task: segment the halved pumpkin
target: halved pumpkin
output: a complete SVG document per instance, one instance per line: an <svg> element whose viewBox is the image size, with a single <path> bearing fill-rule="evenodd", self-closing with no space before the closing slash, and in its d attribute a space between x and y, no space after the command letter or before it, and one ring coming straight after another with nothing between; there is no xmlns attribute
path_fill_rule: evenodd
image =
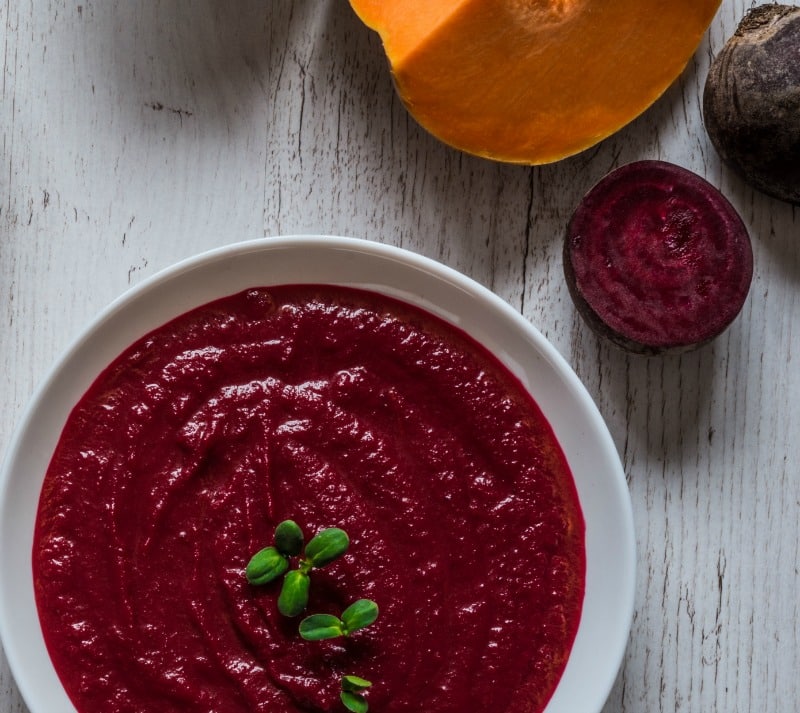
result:
<svg viewBox="0 0 800 713"><path fill-rule="evenodd" d="M545 164L578 153L614 133L648 108L682 72L718 9L721 0L478 0L349 0L358 16L381 36L400 97L414 118L435 136L455 148L492 159L523 164Z"/></svg>

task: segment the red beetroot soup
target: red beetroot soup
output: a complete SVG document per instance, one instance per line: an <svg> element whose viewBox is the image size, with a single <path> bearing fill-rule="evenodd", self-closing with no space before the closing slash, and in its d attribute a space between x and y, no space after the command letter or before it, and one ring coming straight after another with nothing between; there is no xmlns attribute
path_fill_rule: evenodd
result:
<svg viewBox="0 0 800 713"><path fill-rule="evenodd" d="M386 712L542 711L558 683L576 633L585 591L584 523L571 473L548 422L525 389L494 357L463 332L428 313L382 295L340 287L307 285L252 289L197 308L148 334L123 353L102 373L70 414L45 478L35 531L33 565L37 607L50 656L69 695L80 713L345 711L339 697L341 675L356 674L374 682L367 695L371 710ZM287 619L276 610L280 581L257 587L247 584L243 571L252 553L270 543L277 522L294 518L309 537L324 527L339 526L350 534L351 546L344 557L313 573L308 613L337 613L362 596L379 603L378 622L346 638L307 643L297 633L299 618Z"/></svg>

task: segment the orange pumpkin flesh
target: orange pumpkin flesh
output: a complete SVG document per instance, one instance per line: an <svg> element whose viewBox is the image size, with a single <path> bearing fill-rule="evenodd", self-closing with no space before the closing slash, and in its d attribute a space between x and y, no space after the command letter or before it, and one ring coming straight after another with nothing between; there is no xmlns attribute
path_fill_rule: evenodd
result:
<svg viewBox="0 0 800 713"><path fill-rule="evenodd" d="M623 127L650 106L679 75L699 44L721 0L461 0L349 0L358 16L381 35L400 97L414 118L435 136L455 148L492 159L522 164L541 164L556 161L586 149Z"/></svg>

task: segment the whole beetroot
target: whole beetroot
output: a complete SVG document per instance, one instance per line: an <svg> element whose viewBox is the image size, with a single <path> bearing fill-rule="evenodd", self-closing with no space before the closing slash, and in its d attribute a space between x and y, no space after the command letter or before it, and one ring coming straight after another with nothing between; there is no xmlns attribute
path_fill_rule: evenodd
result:
<svg viewBox="0 0 800 713"><path fill-rule="evenodd" d="M705 125L711 141L723 160L757 189L776 198L800 205L800 7L772 4L755 7L746 16L713 62L706 80L703 99L703 110Z"/></svg>

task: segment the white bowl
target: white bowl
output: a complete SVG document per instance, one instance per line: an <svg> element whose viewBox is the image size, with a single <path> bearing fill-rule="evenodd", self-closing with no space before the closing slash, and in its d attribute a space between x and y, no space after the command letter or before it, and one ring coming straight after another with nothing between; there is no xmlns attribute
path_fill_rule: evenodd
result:
<svg viewBox="0 0 800 713"><path fill-rule="evenodd" d="M111 304L72 345L37 392L12 442L0 475L0 633L11 670L31 713L75 712L62 687L46 650L35 605L31 566L34 523L43 478L68 413L102 369L139 337L191 308L252 286L294 283L332 283L377 291L417 305L460 327L493 352L526 386L551 424L573 472L585 520L587 569L584 605L576 640L561 680L545 713L596 713L603 707L617 674L627 642L632 618L635 580L635 546L631 505L625 477L613 442L595 404L571 368L539 331L496 295L456 271L408 251L368 241L325 236L300 236L263 239L235 244L183 261L135 287Z"/></svg>

